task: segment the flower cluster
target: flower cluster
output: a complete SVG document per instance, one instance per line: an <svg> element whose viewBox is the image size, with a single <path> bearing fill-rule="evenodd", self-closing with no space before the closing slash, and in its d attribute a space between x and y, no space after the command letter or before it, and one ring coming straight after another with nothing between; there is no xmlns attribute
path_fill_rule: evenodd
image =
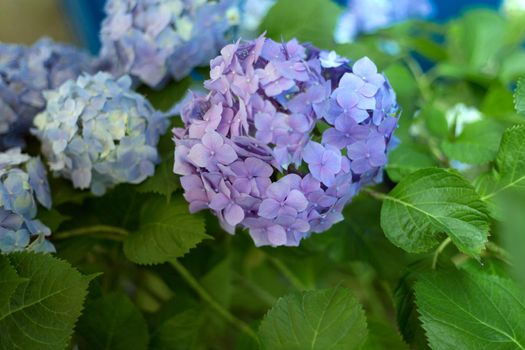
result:
<svg viewBox="0 0 525 350"><path fill-rule="evenodd" d="M51 197L45 169L39 158L31 158L24 154L20 153L20 149L12 149L6 152L0 153L0 252L5 253L27 249L38 252L54 252L54 246L44 238L52 233L50 229L36 219L37 211L37 202L49 209L51 205Z"/></svg>
<svg viewBox="0 0 525 350"><path fill-rule="evenodd" d="M153 87L159 86L170 76L179 80L183 78L195 67L208 64L209 60L216 55L225 42L228 35L240 21L237 0L222 0L216 1L198 0L149 0L145 1L129 0L109 0L106 6L106 18L103 23L101 32L102 44L101 56L107 58L111 63L112 73L117 76L128 74Z"/></svg>
<svg viewBox="0 0 525 350"><path fill-rule="evenodd" d="M352 63L333 52L323 52L311 46L302 45L295 40L279 43L261 37L256 40L229 45L223 48L220 56L211 61L211 78L204 83L210 94L193 96L183 108L181 115L186 127L174 129L176 147L174 172L181 175L181 183L192 212L208 208L215 213L226 230L233 234L237 225L248 229L256 245L295 246L312 232L322 232L343 219L342 210L361 187L379 180L397 123L398 111L395 94L384 75L379 73L371 60L364 58Z"/></svg>
<svg viewBox="0 0 525 350"><path fill-rule="evenodd" d="M167 129L169 121L165 115L153 109L145 98L130 89L131 79L126 75L115 82L108 73L98 73L94 76L82 75L75 81L71 80L65 83L59 89L44 93L47 103L45 111L36 116L34 121L36 128L32 132L42 141L42 152L47 159L50 167L54 172L72 180L74 187L84 189L89 187L95 195L102 195L106 189L119 183L139 183L154 173L154 167L159 158L156 146L160 137Z"/></svg>
<svg viewBox="0 0 525 350"><path fill-rule="evenodd" d="M46 90L56 88L69 79L75 79L83 72L89 72L93 64L92 59L86 54L71 46L55 43L49 39L42 39L30 47L11 44L0 44L0 149L6 149L12 147L24 145L24 136L28 134L34 117L39 112L45 107L45 101L42 92Z"/></svg>
<svg viewBox="0 0 525 350"><path fill-rule="evenodd" d="M404 0L390 1L392 0L348 0L348 9L341 16L335 32L335 40L339 43L348 43L353 41L361 33L369 33L412 18L425 18L432 14L433 6L432 0L422 0L418 1Z"/></svg>

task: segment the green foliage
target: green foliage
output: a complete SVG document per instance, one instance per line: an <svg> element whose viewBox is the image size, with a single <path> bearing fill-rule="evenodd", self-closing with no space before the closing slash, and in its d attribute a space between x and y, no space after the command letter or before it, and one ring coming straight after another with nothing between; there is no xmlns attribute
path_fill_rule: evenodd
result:
<svg viewBox="0 0 525 350"><path fill-rule="evenodd" d="M456 348L465 349L525 349L525 293L510 281L497 276L480 273L474 274L458 271L457 272L437 273L423 275L415 287L417 303L430 345L433 350Z"/></svg>
<svg viewBox="0 0 525 350"><path fill-rule="evenodd" d="M366 320L361 307L349 291L341 286L336 288L292 294L279 299L265 317L260 326L259 333L263 349L331 349L359 349L366 338L367 332Z"/></svg>
<svg viewBox="0 0 525 350"><path fill-rule="evenodd" d="M83 276L66 262L56 259L49 255L25 253L16 253L2 259L3 268L0 272L3 280L15 277L14 270L21 280L16 280L5 287L10 289L14 287L13 283L18 283L8 302L0 310L0 349L64 349L69 341L76 321L80 315L84 299L87 293L87 288L92 276ZM5 267L7 259L13 268ZM7 293L2 291L2 295L4 298Z"/></svg>
<svg viewBox="0 0 525 350"><path fill-rule="evenodd" d="M450 159L456 160L468 164L483 164L492 161L496 156L499 146L502 132L504 128L497 122L490 120L483 120L465 126L460 136L453 141L445 140L442 142L441 146L446 156Z"/></svg>
<svg viewBox="0 0 525 350"><path fill-rule="evenodd" d="M0 255L0 310L4 308L9 302L12 295L16 289L18 285L24 281L24 279L20 278L15 270L6 256Z"/></svg>
<svg viewBox="0 0 525 350"><path fill-rule="evenodd" d="M442 234L448 235L460 250L472 256L478 256L486 243L488 234L488 222L486 206L469 182L456 172L435 168L420 170L406 177L385 197L381 213L381 225L387 236L394 244L410 252L424 252L437 245Z"/></svg>
<svg viewBox="0 0 525 350"><path fill-rule="evenodd" d="M342 9L332 1L328 0L303 0L300 4L299 10L297 0L279 0L271 9L260 26L260 32L266 31L268 37L278 41L296 38L302 41L306 41L325 49L331 49L335 44L333 38L334 30L340 13L342 13Z"/></svg>
<svg viewBox="0 0 525 350"><path fill-rule="evenodd" d="M407 344L403 341L399 333L382 322L369 320L368 323L369 334L366 341L361 350L408 350L409 348Z"/></svg>
<svg viewBox="0 0 525 350"><path fill-rule="evenodd" d="M519 79L515 93L514 98L515 105L516 111L520 114L525 115L525 77L523 77Z"/></svg>
<svg viewBox="0 0 525 350"><path fill-rule="evenodd" d="M168 204L159 197L155 197L143 204L140 219L140 226L137 231L131 234L124 242L124 252L129 259L140 264L156 264L165 262L182 256L204 239L210 238L205 232L203 216L188 214L187 203L181 199L173 200Z"/></svg>
<svg viewBox="0 0 525 350"><path fill-rule="evenodd" d="M148 348L149 337L147 325L142 315L133 303L129 300L127 296L121 293L114 293L94 301L87 305L83 315L79 320L78 333L84 340L84 346L89 349L111 350L128 349L134 349L139 350Z"/></svg>
<svg viewBox="0 0 525 350"><path fill-rule="evenodd" d="M388 164L386 168L388 175L393 182L398 182L408 175L420 169L435 166L437 165L436 161L429 154L424 148L416 144L403 143L389 154Z"/></svg>

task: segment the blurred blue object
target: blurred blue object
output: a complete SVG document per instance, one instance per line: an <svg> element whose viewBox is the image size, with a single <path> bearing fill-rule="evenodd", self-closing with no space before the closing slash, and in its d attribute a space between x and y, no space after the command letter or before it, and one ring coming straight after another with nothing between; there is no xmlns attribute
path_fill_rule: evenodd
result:
<svg viewBox="0 0 525 350"><path fill-rule="evenodd" d="M100 47L100 42L99 33L102 21L104 17L104 11L103 11L106 0L61 0L63 6L70 22L80 40L89 50L92 54L98 54Z"/></svg>
<svg viewBox="0 0 525 350"><path fill-rule="evenodd" d="M103 20L104 16L103 8L106 0L61 0L71 23L79 37L85 45L94 54L98 53L100 46L99 33L101 21ZM436 8L434 18L443 21L447 20L460 14L466 9L474 7L486 7L497 8L501 1L499 0L434 0ZM333 0L346 7L347 0Z"/></svg>

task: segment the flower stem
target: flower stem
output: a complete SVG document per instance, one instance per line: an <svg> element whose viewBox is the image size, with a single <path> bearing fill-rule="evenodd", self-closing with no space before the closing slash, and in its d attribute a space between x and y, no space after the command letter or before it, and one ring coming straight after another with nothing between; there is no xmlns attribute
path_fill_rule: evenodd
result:
<svg viewBox="0 0 525 350"><path fill-rule="evenodd" d="M195 292L213 309L222 317L240 331L251 337L258 343L259 341L258 337L251 327L241 320L237 318L215 300L204 288L178 260L171 260L170 263Z"/></svg>
<svg viewBox="0 0 525 350"><path fill-rule="evenodd" d="M310 289L297 277L294 274L282 261L272 256L268 255L267 254L267 258L273 266L283 274L298 291L304 291Z"/></svg>
<svg viewBox="0 0 525 350"><path fill-rule="evenodd" d="M368 194L372 197L378 200L382 200L381 201L389 197L385 194L374 190L370 188L364 188L362 191Z"/></svg>
<svg viewBox="0 0 525 350"><path fill-rule="evenodd" d="M430 101L432 97L432 92L430 88L430 84L428 80L417 61L411 57L407 57L404 61L413 75L416 82L420 90L422 98L426 102Z"/></svg>
<svg viewBox="0 0 525 350"><path fill-rule="evenodd" d="M76 237L84 236L88 235L120 241L122 241L125 237L129 235L129 232L123 228L105 225L96 225L92 226L84 227L56 233L51 236L51 240L61 240Z"/></svg>
<svg viewBox="0 0 525 350"><path fill-rule="evenodd" d="M432 264L432 269L436 269L438 258L439 256L444 250L452 241L450 237L447 237L440 245L436 250L433 257Z"/></svg>

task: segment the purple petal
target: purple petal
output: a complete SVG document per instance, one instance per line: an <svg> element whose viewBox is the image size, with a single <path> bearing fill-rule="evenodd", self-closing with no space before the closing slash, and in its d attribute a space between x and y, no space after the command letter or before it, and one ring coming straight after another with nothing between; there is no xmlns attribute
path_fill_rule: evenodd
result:
<svg viewBox="0 0 525 350"><path fill-rule="evenodd" d="M197 166L202 167L207 167L209 162L211 158L210 152L208 148L201 144L196 144L191 148L187 158Z"/></svg>
<svg viewBox="0 0 525 350"><path fill-rule="evenodd" d="M274 225L270 227L269 227L267 231L268 239L272 246L278 246L285 245L287 242L287 237L286 232L283 227L282 227L278 225Z"/></svg>
<svg viewBox="0 0 525 350"><path fill-rule="evenodd" d="M202 138L202 144L211 150L218 150L218 148L222 146L224 143L223 137L221 135L214 131L208 131Z"/></svg>
<svg viewBox="0 0 525 350"><path fill-rule="evenodd" d="M324 147L320 144L316 142L312 141L310 141L305 147L302 154L303 158L306 163L318 163L321 161L322 155L324 151Z"/></svg>
<svg viewBox="0 0 525 350"><path fill-rule="evenodd" d="M224 211L224 217L227 223L233 226L235 226L241 222L244 218L244 212L243 210L239 205L235 204L230 204Z"/></svg>
<svg viewBox="0 0 525 350"><path fill-rule="evenodd" d="M371 169L369 162L367 158L363 158L355 160L351 164L351 168L354 173L359 174L365 173L367 171Z"/></svg>
<svg viewBox="0 0 525 350"><path fill-rule="evenodd" d="M377 74L377 68L375 65L369 58L365 56L354 63L352 71L357 75L364 78L370 76Z"/></svg>
<svg viewBox="0 0 525 350"><path fill-rule="evenodd" d="M308 202L303 193L297 190L292 190L288 195L285 201L285 204L292 207L298 211L299 212L305 210L308 204Z"/></svg>
<svg viewBox="0 0 525 350"><path fill-rule="evenodd" d="M271 199L265 199L261 204L258 211L258 215L265 218L270 219L272 219L276 217L280 208L280 203L275 200L270 198Z"/></svg>
<svg viewBox="0 0 525 350"><path fill-rule="evenodd" d="M279 182L274 183L268 188L266 193L268 197L273 199L279 202L283 202L290 191L290 186L287 182L283 181L279 181Z"/></svg>
<svg viewBox="0 0 525 350"><path fill-rule="evenodd" d="M236 160L238 158L236 153L232 146L225 144L224 144L215 152L217 152L215 156L217 160L221 163L226 165L230 164Z"/></svg>
<svg viewBox="0 0 525 350"><path fill-rule="evenodd" d="M323 133L322 142L325 144L329 144L337 147L340 148L347 146L348 142L347 138L345 138L344 134L334 128L329 128ZM342 119L342 117L341 117L337 119Z"/></svg>

